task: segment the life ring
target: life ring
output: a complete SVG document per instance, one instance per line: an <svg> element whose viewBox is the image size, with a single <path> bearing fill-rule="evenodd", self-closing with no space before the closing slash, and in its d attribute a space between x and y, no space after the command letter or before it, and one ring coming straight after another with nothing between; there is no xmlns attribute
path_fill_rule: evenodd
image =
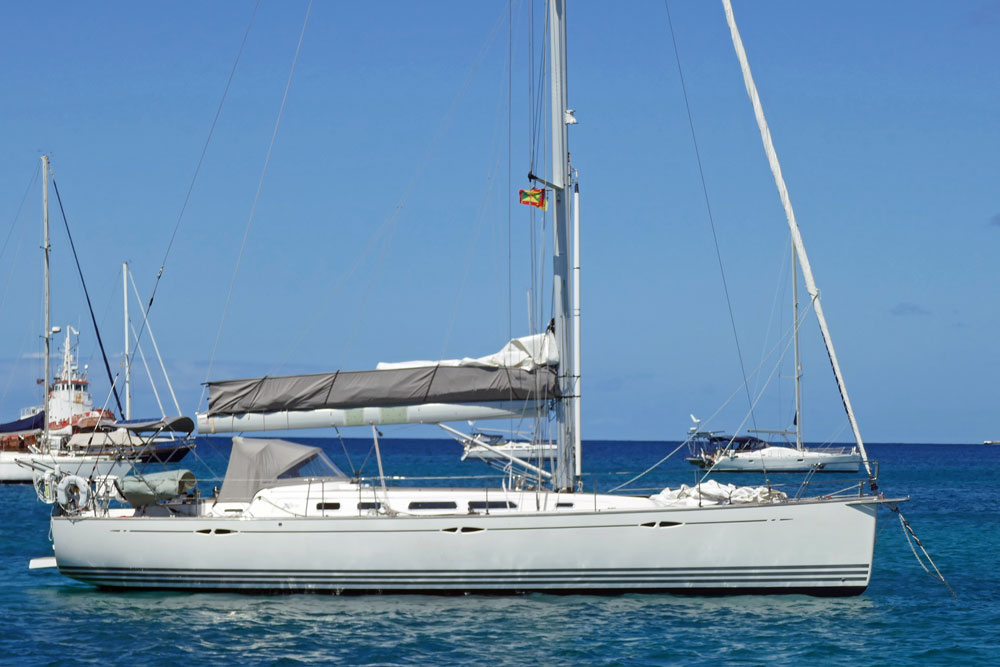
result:
<svg viewBox="0 0 1000 667"><path fill-rule="evenodd" d="M65 511L73 513L78 512L87 506L90 500L91 492L89 483L81 477L73 475L62 478L57 487L57 499L58 503Z"/></svg>

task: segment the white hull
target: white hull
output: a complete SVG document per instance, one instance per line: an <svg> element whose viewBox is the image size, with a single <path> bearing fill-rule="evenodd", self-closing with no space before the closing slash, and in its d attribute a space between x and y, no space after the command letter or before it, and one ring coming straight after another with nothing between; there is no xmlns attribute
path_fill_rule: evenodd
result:
<svg viewBox="0 0 1000 667"><path fill-rule="evenodd" d="M860 454L855 451L833 453L820 450L799 450L789 447L773 446L751 451L728 451L701 458L696 457L687 459L692 463L706 469L710 468L714 472L807 472L811 471L857 473L861 464Z"/></svg>
<svg viewBox="0 0 1000 667"><path fill-rule="evenodd" d="M817 595L858 595L868 586L871 570L878 498L863 498L684 508L629 509L594 512L513 512L419 516L359 516L300 518L221 518L197 516L52 518L51 529L58 569L67 576L102 587L257 591L489 593L547 592L558 593L664 591L698 593L802 592ZM583 494L569 497L582 506L597 498Z"/></svg>
<svg viewBox="0 0 1000 667"><path fill-rule="evenodd" d="M110 475L119 476L127 474L131 468L131 463L104 456L60 454L42 454L2 451L0 455L0 483L31 483L33 479L32 467L19 464L18 461L29 463L52 470L57 465L61 472L87 478L96 478Z"/></svg>

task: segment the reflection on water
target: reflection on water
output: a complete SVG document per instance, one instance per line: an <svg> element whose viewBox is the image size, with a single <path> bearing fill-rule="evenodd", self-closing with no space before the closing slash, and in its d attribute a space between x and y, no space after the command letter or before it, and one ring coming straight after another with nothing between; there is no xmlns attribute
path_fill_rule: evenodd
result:
<svg viewBox="0 0 1000 667"><path fill-rule="evenodd" d="M644 662L754 659L795 637L809 636L809 642L797 648L782 648L787 657L805 659L825 645L855 655L876 638L862 629L877 624L882 612L869 598L819 599L800 596L758 596L727 598L628 595L619 597L563 596L476 597L394 596L341 597L321 595L249 596L233 594L112 593L57 581L25 592L37 605L32 626L61 629L47 640L45 652L25 656L52 656L61 650L79 652L79 645L120 647L136 659L152 655L196 655L201 659L230 660L236 652L242 661L260 663L341 659L352 662L406 664L425 663L430 653L440 662L519 664L528 659L550 662ZM845 626L859 629L845 637Z"/></svg>

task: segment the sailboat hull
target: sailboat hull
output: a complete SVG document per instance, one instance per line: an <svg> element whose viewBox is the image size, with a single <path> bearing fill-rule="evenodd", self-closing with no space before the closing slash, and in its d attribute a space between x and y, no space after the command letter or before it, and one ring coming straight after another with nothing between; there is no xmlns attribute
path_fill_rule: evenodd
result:
<svg viewBox="0 0 1000 667"><path fill-rule="evenodd" d="M263 519L185 517L81 518L54 515L51 524L57 566L64 575L102 587L125 589L182 589L271 592L490 594L671 592L697 594L802 593L825 596L859 595L870 583L878 498L857 499L627 511L477 515Z"/></svg>
<svg viewBox="0 0 1000 667"><path fill-rule="evenodd" d="M861 465L861 457L857 451L831 452L820 450L804 450L800 451L790 447L770 446L758 450L721 452L714 455L703 455L686 459L691 463L705 469L710 469L714 472L829 472L857 473Z"/></svg>

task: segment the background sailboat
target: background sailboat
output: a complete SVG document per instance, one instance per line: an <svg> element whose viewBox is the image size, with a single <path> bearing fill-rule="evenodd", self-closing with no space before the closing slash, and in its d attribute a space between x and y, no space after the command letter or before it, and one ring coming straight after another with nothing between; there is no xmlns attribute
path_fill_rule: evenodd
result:
<svg viewBox="0 0 1000 667"><path fill-rule="evenodd" d="M6 425L8 435L0 440L0 482L29 483L41 472L59 469L68 474L103 477L126 473L131 465L114 450L91 451L87 448L70 447L67 437L82 423L93 429L103 420L113 420L113 414L103 408L95 409L86 377L86 367L82 372L73 353L71 341L72 327L66 327L61 370L50 383L51 336L61 330L52 326L50 320L50 288L48 183L51 177L48 155L42 155L43 240L43 277L45 322L43 332L45 347L44 353L43 406L23 412L19 421Z"/></svg>
<svg viewBox="0 0 1000 667"><path fill-rule="evenodd" d="M792 320L791 331L793 358L794 402L795 411L791 429L775 430L749 428L746 436L732 435L700 430L700 421L692 416L696 425L689 430L690 452L687 462L712 472L829 472L858 473L862 460L859 447L806 447L803 440L801 423L802 407L802 367L800 359L799 329L802 322L799 315L797 256L793 246L791 263L792 303ZM784 438L785 444L773 442L775 437Z"/></svg>

